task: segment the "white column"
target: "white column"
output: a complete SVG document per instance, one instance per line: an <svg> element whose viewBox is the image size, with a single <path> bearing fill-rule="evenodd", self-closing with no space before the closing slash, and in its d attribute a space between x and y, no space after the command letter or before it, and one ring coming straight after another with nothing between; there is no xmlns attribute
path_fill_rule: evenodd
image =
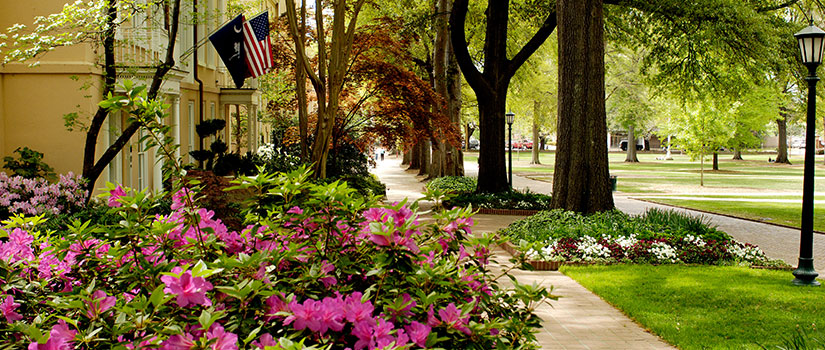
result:
<svg viewBox="0 0 825 350"><path fill-rule="evenodd" d="M180 121L180 96L171 96L171 102L172 126L172 135L171 135L174 139L174 144L177 145L175 152L176 161L181 161L180 140L181 136Z"/></svg>
<svg viewBox="0 0 825 350"><path fill-rule="evenodd" d="M255 143L255 120L254 113L256 112L253 104L248 104L246 105L248 117L248 128L247 132L248 144L248 150L252 151Z"/></svg>

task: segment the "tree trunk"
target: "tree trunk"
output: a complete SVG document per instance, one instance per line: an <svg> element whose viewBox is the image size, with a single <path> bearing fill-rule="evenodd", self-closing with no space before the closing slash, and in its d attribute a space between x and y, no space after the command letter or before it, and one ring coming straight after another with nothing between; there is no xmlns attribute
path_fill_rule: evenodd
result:
<svg viewBox="0 0 825 350"><path fill-rule="evenodd" d="M307 75L305 69L303 68L301 58L296 54L295 70L296 88L296 96L298 107L300 154L301 161L305 163L309 161L308 138L308 113L306 83ZM297 46L305 44L306 28L306 0L302 0L301 15L301 23L298 28L298 37L293 40L296 44L296 52L302 51Z"/></svg>
<svg viewBox="0 0 825 350"><path fill-rule="evenodd" d="M604 25L602 0L558 0L556 10L559 20L558 32L559 42L558 49L559 63L558 136L551 207L586 213L591 213L614 209L614 204L609 182L609 171L607 153L607 131L604 98Z"/></svg>
<svg viewBox="0 0 825 350"><path fill-rule="evenodd" d="M424 141L422 140L418 145L420 164L419 171L417 175L423 176L428 175L430 170L429 168L431 160L431 144L429 140Z"/></svg>
<svg viewBox="0 0 825 350"><path fill-rule="evenodd" d="M99 132L109 112L100 106L94 117L87 132L84 152L82 177L88 180L86 187L88 191L86 202L90 199L96 182L100 175L140 128L142 124L135 122L130 123L122 132L120 136L111 144L95 162L96 145ZM179 26L180 12L180 0L174 0L172 4L172 21L169 31L164 60L156 68L147 91L147 96L150 100L156 98L165 76L175 65L174 54L174 49ZM114 52L115 31L117 27L117 0L108 0L107 5L107 17L108 27L104 34L104 93L107 89L113 89L116 79L116 72Z"/></svg>
<svg viewBox="0 0 825 350"><path fill-rule="evenodd" d="M412 153L408 148L407 150L403 150L402 155L402 165L410 165L411 163L411 157Z"/></svg>
<svg viewBox="0 0 825 350"><path fill-rule="evenodd" d="M627 146L627 154L625 162L639 162L637 156L637 144L635 132L635 126L631 125L628 129Z"/></svg>
<svg viewBox="0 0 825 350"><path fill-rule="evenodd" d="M477 62L470 56L466 37L465 26L469 0L456 0L453 5L452 15L450 21L452 43L458 64L468 84L475 92L478 99L480 137L479 170L477 192L485 192L489 193L510 191L505 177L504 138L504 114L508 87L511 79L515 73L552 33L556 26L556 13L549 13L541 27L521 49L513 51L515 55L508 57L507 38L509 15L509 0L487 0L484 53L483 72L479 72Z"/></svg>
<svg viewBox="0 0 825 350"><path fill-rule="evenodd" d="M533 109L532 132L532 141L533 143L531 164L541 164L540 159L540 155L539 128L538 124L541 114L541 102L538 100L533 100Z"/></svg>
<svg viewBox="0 0 825 350"><path fill-rule="evenodd" d="M713 157L712 170L717 171L719 170L718 157L718 152L714 152L713 155Z"/></svg>
<svg viewBox="0 0 825 350"><path fill-rule="evenodd" d="M431 140L430 145L431 143L432 150L430 162L428 169L427 179L431 179L444 176L445 154L445 142L437 140Z"/></svg>
<svg viewBox="0 0 825 350"><path fill-rule="evenodd" d="M410 157L410 161L409 165L408 170L415 169L421 169L421 157L420 144L425 141L420 141L411 146L409 151Z"/></svg>
<svg viewBox="0 0 825 350"><path fill-rule="evenodd" d="M735 160L743 160L741 152L741 150L737 148L738 149L734 149L734 153L732 159Z"/></svg>
<svg viewBox="0 0 825 350"><path fill-rule="evenodd" d="M700 154L700 186L704 186L703 178L704 172L704 153Z"/></svg>
<svg viewBox="0 0 825 350"><path fill-rule="evenodd" d="M789 160L788 154L787 139L787 124L788 112L782 108L780 108L780 117L776 119L777 126L778 130L778 148L777 157L775 163L791 164Z"/></svg>
<svg viewBox="0 0 825 350"><path fill-rule="evenodd" d="M504 148L505 138L504 116L505 112L505 105L504 101L499 102L488 99L479 98L479 117L480 121L479 130L481 140L478 159L479 165L479 171L477 191L487 193L507 192L509 188L506 169L506 160ZM501 93L502 98L506 100L506 91Z"/></svg>

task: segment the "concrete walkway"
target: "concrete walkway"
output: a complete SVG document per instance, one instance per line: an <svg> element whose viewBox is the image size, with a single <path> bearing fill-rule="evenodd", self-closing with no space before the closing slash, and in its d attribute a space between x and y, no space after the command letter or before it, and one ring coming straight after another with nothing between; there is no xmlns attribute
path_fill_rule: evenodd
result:
<svg viewBox="0 0 825 350"><path fill-rule="evenodd" d="M562 297L557 301L551 301L551 305L543 304L535 312L541 317L543 328L536 336L543 349L668 349L675 349L654 335L647 332L623 314L570 278L558 272L544 271L524 271L515 269L510 272L522 283L536 283L552 290L553 294ZM416 177L414 171L406 171L400 165L400 158L391 156L380 162L373 171L388 188L387 195L387 202L401 201L406 198L413 200L420 198L424 183L420 177ZM474 216L475 221L474 232L494 232L523 217L504 215L483 215L479 214ZM498 261L500 269L506 269L509 254L495 246L493 260ZM423 202L420 207L427 208L432 204ZM516 179L521 177L514 176L514 182L520 186Z"/></svg>

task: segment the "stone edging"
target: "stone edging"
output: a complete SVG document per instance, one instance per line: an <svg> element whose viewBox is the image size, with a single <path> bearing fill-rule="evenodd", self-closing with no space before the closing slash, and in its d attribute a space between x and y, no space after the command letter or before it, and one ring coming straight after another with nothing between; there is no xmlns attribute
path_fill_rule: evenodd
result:
<svg viewBox="0 0 825 350"><path fill-rule="evenodd" d="M539 212L539 210L510 209L499 209L483 208L479 208L477 212L478 214L499 215L521 215L526 216L533 215Z"/></svg>
<svg viewBox="0 0 825 350"><path fill-rule="evenodd" d="M563 262L559 261L544 261L530 260L526 262L531 265L534 270L541 271L557 271ZM508 242L504 242L499 245L512 256L518 255L518 251Z"/></svg>

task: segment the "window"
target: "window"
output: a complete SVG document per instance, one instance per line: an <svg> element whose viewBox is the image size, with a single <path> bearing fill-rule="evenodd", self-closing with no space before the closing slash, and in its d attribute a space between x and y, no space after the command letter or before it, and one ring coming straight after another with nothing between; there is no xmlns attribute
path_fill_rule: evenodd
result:
<svg viewBox="0 0 825 350"><path fill-rule="evenodd" d="M122 157L123 151L120 151L115 157L108 166L108 175L109 179L108 181L119 185L123 180L122 176L123 170ZM107 119L108 127L108 132L106 135L108 139L107 145L111 146L121 134L121 119L119 113L115 115L110 115Z"/></svg>
<svg viewBox="0 0 825 350"><path fill-rule="evenodd" d="M189 101L188 108L188 151L190 152L194 150L195 138L195 109L193 101ZM189 153L189 162L192 163L195 161Z"/></svg>
<svg viewBox="0 0 825 350"><path fill-rule="evenodd" d="M210 119L216 119L216 106L215 102L211 102L210 105Z"/></svg>
<svg viewBox="0 0 825 350"><path fill-rule="evenodd" d="M147 157L145 145L143 142L138 141L137 148L138 146L138 161L137 188L142 190L148 186L148 172ZM146 134L144 130L139 131L139 136L138 140L142 140Z"/></svg>

